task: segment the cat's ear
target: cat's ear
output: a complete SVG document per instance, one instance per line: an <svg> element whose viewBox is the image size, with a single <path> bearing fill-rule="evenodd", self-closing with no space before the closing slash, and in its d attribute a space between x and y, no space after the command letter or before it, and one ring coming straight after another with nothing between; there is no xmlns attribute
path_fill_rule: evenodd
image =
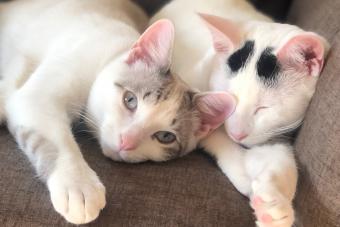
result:
<svg viewBox="0 0 340 227"><path fill-rule="evenodd" d="M234 48L236 46L240 43L241 39L241 34L240 25L230 20L220 17L212 15L200 13L198 13L198 14L203 21L204 21L208 28L212 36L213 44L214 48L217 53L227 53L231 52Z"/></svg>
<svg viewBox="0 0 340 227"><path fill-rule="evenodd" d="M311 76L318 76L322 69L325 57L329 49L329 45L325 39L321 37L316 34L310 32L306 32L306 33L296 36L287 41L279 51L278 50L277 56L279 61L284 68L297 70L297 72L304 73Z"/></svg>
<svg viewBox="0 0 340 227"><path fill-rule="evenodd" d="M200 139L206 136L212 131L220 126L234 111L236 107L237 102L233 95L226 92L207 92L205 93L197 94L194 98L194 100L196 107L200 113L201 125L200 129L196 132L196 136Z"/></svg>
<svg viewBox="0 0 340 227"><path fill-rule="evenodd" d="M169 68L171 61L171 55L173 46L174 38L174 27L171 21L166 19L163 19L156 22L149 27L141 36L131 49L128 56L126 63L130 66L138 61L141 61L151 67L155 66L164 70Z"/></svg>

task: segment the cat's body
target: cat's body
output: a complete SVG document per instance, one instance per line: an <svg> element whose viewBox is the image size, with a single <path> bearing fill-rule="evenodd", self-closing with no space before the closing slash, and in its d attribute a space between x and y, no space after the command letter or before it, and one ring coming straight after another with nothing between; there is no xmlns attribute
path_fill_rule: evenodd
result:
<svg viewBox="0 0 340 227"><path fill-rule="evenodd" d="M175 0L164 6L150 21L166 18L174 22L176 34L174 53L173 71L178 74L191 86L204 91L211 90L228 91L236 96L237 104L235 111L225 122L225 127L217 130L201 144L207 151L215 157L219 166L239 191L251 199L251 205L255 212L258 226L277 226L290 227L294 220L292 201L295 193L297 180L297 173L292 147L287 143L267 143L272 139L299 126L304 116L306 109L315 90L315 86L328 48L327 44L323 38L313 33L303 31L295 26L273 23L271 19L260 13L246 1L240 0Z"/></svg>
<svg viewBox="0 0 340 227"><path fill-rule="evenodd" d="M29 77L48 56L52 54L57 61L59 57L62 64L71 67L74 62L69 59L64 59L66 55L83 62L82 66L74 70L81 70L76 76L68 77L69 85L72 89L58 87L58 81L62 78L41 78L46 80L45 87L49 85L58 92L63 91L63 96L71 96L77 99L69 102L78 105L68 108L74 108L75 113L80 111L86 104L89 91L98 73L110 58L120 54L132 46L146 26L147 19L143 12L132 4L125 4L125 6L114 6L124 3L117 1L102 1L98 4L87 1L83 3L83 9L79 10L76 1L62 1L57 4L53 1L16 1L12 3L5 3L2 7L0 26L1 32L1 55L0 66L2 81L6 86L0 91L4 96L8 96L23 85ZM82 47L86 46L90 47L97 44L90 55L87 49ZM113 39L111 34L118 34L125 31L126 35L121 35ZM96 29L97 24L101 24L100 28ZM107 17L101 15L103 10ZM62 81L59 86L65 86ZM99 55L95 59L92 55ZM59 53L62 51L70 53ZM114 19L119 16L119 20ZM135 24L138 20L140 24ZM45 89L49 91L50 87ZM111 45L107 45L108 41Z"/></svg>
<svg viewBox="0 0 340 227"><path fill-rule="evenodd" d="M162 161L181 156L195 148L198 142L211 130L219 126L234 108L232 96L222 92L201 94L193 91L183 82L169 71L174 32L173 26L170 21L164 20L157 22L140 36L140 31L144 28L146 17L142 11L129 1L123 0L23 0L0 4L1 15L0 22L0 98L1 120L6 120L9 129L41 178L46 181L54 208L70 222L77 224L90 222L98 216L100 211L105 205L105 188L94 171L86 163L74 138L71 128L72 122L82 116L89 121L105 155L117 161L138 162L147 160Z"/></svg>

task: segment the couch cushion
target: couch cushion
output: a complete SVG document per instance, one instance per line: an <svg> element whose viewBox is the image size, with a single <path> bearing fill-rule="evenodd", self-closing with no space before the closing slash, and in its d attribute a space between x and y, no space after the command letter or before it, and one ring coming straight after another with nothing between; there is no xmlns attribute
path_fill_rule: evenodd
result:
<svg viewBox="0 0 340 227"><path fill-rule="evenodd" d="M331 43L331 52L325 66L324 70L318 83L317 90L313 98L304 123L296 142L296 154L298 161L300 173L299 185L296 198L297 218L297 226L302 227L331 227L340 226L340 136L340 36L340 1L328 0L323 1L317 0L295 0L292 7L289 17L290 22L294 23L306 29L316 31L325 36Z"/></svg>
<svg viewBox="0 0 340 227"><path fill-rule="evenodd" d="M101 153L96 142L86 135L80 135L79 139L85 158L93 169L97 172L107 189L107 205L97 220L89 226L204 226L253 226L253 220L251 211L248 205L248 200L240 195L233 187L211 159L202 153L197 152L180 159L164 163L127 164L114 162L105 158ZM5 129L0 129L0 225L5 227L14 226L68 226L64 220L54 210L50 201L48 192L44 184L36 178L32 169L24 154L18 150L13 140Z"/></svg>

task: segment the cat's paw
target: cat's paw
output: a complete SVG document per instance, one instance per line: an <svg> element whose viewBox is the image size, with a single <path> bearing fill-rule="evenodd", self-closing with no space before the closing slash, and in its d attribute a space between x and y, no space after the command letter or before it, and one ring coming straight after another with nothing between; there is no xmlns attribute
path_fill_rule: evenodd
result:
<svg viewBox="0 0 340 227"><path fill-rule="evenodd" d="M258 182L254 182L252 186L253 190L253 195L252 195L250 204L253 209L257 219L256 223L258 227L292 227L294 220L294 211L292 206L292 202L287 198L282 195L279 191L271 187L267 187L261 186Z"/></svg>
<svg viewBox="0 0 340 227"><path fill-rule="evenodd" d="M87 167L85 171L83 170L79 173L71 172L73 173L65 173L65 171L59 173L56 171L51 175L48 181L48 185L52 202L55 209L60 214L69 222L75 224L83 224L88 223L96 219L101 211L105 206L106 202L105 197L105 188L94 171Z"/></svg>

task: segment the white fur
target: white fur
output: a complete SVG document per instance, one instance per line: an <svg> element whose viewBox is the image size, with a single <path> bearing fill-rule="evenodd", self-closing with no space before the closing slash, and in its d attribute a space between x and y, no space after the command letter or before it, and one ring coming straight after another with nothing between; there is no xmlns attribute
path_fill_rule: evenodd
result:
<svg viewBox="0 0 340 227"><path fill-rule="evenodd" d="M82 1L78 0L59 1L49 0L28 0L6 3L1 3L0 72L2 78L0 100L0 118L4 117L4 106L5 104L7 123L12 133L16 138L19 144L34 165L39 175L46 180L54 208L69 222L79 224L91 222L98 216L100 211L105 205L105 188L94 171L86 163L74 138L70 125L73 120L86 105L88 96L92 85L98 74L107 63L127 51L138 38L140 32L144 27L146 20L144 13L131 3L121 0Z"/></svg>
<svg viewBox="0 0 340 227"><path fill-rule="evenodd" d="M167 20L162 20L149 27L140 37L140 32L147 21L143 12L129 1L123 0L20 0L8 3L1 3L0 60L0 121L6 117L8 127L21 148L28 157L40 177L46 180L54 208L68 221L77 224L88 223L95 219L105 204L105 189L95 172L86 163L72 134L71 125L75 119L82 117L90 124L101 145L104 155L118 161L139 162L148 160L163 161L181 156L196 148L199 140L221 124L234 108L234 98L225 92L195 92L179 78L169 71L171 60L174 32L173 24ZM130 108L124 95L133 93L138 106Z"/></svg>
<svg viewBox="0 0 340 227"><path fill-rule="evenodd" d="M304 116L306 109L313 94L318 77L307 76L292 70L282 77L282 87L275 89L265 89L256 78L255 63L264 48L272 46L278 50L293 37L307 33L295 26L274 23L267 17L255 10L250 4L243 0L238 1L228 0L174 0L163 8L152 18L150 22L162 18L168 18L174 22L176 30L174 53L173 71L177 73L191 86L204 91L209 90L220 90L227 91L235 95L238 101L235 111L225 122L225 130L221 129L217 130L201 144L210 153L216 157L218 165L240 192L252 198L260 197L266 202L260 206L253 206L258 219L257 226L275 226L290 227L294 220L292 201L296 188L297 174L292 147L286 144L260 145L272 137L283 133L299 126ZM215 15L231 19L239 24L240 36L246 40L255 40L254 57L238 75L230 79L227 74L226 59L230 53L217 53L214 49L211 35L207 26L196 12ZM248 135L241 143L253 147L246 151L233 141L226 133L236 133L246 131ZM273 220L268 223L262 222L260 217L264 214L270 215ZM272 107L255 113L256 108L264 104ZM328 44L314 33L323 44L326 53L328 49Z"/></svg>

